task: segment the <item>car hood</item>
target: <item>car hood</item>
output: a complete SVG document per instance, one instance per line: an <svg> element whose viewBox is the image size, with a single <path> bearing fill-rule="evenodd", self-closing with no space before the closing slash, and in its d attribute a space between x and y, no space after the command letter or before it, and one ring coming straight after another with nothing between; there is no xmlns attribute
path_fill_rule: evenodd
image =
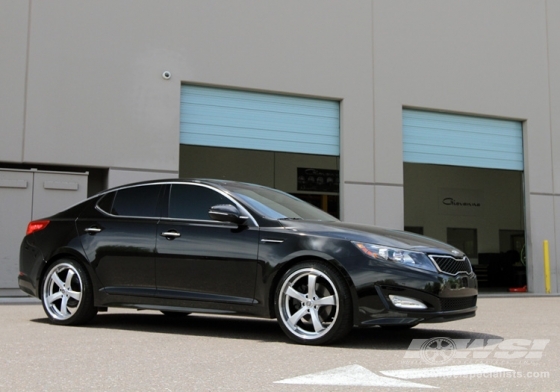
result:
<svg viewBox="0 0 560 392"><path fill-rule="evenodd" d="M459 257L463 257L465 253L450 245L445 243L431 238L416 234L397 230L387 229L374 226L361 224L340 222L339 221L327 222L304 221L281 221L285 228L302 232L306 234L323 236L352 241L370 243L403 249L420 251L430 253L449 254Z"/></svg>

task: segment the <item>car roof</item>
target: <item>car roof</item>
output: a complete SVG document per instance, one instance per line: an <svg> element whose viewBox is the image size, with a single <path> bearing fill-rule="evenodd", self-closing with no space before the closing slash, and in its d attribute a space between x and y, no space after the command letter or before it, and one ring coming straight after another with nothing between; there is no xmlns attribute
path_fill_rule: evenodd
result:
<svg viewBox="0 0 560 392"><path fill-rule="evenodd" d="M96 196L104 194L121 189L139 186L160 184L183 183L197 183L201 184L214 186L222 189L231 184L231 185L261 187L265 187L257 184L250 183L227 180L219 179L193 178L168 178L166 179L158 179L124 184L108 189L99 192Z"/></svg>

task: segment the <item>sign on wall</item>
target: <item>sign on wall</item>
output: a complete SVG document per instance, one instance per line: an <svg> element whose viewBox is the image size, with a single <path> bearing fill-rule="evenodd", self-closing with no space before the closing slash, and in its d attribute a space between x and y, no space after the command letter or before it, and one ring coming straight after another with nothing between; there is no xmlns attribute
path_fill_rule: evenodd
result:
<svg viewBox="0 0 560 392"><path fill-rule="evenodd" d="M484 195L483 190L479 189L438 188L438 211L440 214L453 215L478 216L483 214L484 210Z"/></svg>
<svg viewBox="0 0 560 392"><path fill-rule="evenodd" d="M298 175L297 190L300 191L325 192L335 193L339 193L339 170L304 168L297 168L297 177Z"/></svg>

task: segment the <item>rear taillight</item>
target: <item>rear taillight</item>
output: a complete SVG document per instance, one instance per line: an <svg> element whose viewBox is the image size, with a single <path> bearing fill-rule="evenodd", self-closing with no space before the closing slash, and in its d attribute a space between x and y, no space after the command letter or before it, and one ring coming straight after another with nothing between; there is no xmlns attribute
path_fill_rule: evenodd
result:
<svg viewBox="0 0 560 392"><path fill-rule="evenodd" d="M51 222L48 220L40 220L36 221L33 221L28 224L26 232L26 235L28 235L38 231L42 230L47 227L47 225Z"/></svg>

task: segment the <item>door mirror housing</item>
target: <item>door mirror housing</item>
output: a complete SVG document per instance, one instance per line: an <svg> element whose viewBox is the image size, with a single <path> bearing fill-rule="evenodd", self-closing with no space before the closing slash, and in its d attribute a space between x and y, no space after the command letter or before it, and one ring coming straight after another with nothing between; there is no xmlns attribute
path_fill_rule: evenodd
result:
<svg viewBox="0 0 560 392"><path fill-rule="evenodd" d="M208 213L211 218L218 221L235 223L239 225L244 223L248 218L248 216L243 215L236 206L229 204L224 204L220 205L216 205L211 207Z"/></svg>

